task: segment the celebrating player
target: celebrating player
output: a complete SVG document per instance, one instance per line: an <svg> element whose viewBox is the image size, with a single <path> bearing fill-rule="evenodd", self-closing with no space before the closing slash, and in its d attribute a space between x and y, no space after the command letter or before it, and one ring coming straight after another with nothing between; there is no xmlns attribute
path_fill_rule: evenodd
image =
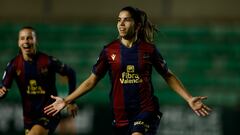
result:
<svg viewBox="0 0 240 135"><path fill-rule="evenodd" d="M155 68L158 73L164 78L168 85L186 101L198 116L207 116L211 109L201 102L207 98L202 96L195 97L191 95L168 67L165 61L153 43L153 38L156 27L149 21L145 12L141 10L131 7L125 7L120 10L117 21L117 27L119 34L119 38L105 46L101 52L99 58L94 66L93 65L92 73L75 91L64 99L56 96L51 97L57 101L45 108L45 113L54 116L67 105L81 96L92 90L99 81L108 72L111 82L110 100L113 113L113 123L114 135L155 135L161 118L161 114L157 97L154 95L154 91L151 80L152 68Z"/></svg>
<svg viewBox="0 0 240 135"><path fill-rule="evenodd" d="M57 126L59 122L60 118L59 114L53 117L49 117L48 115L44 114L43 109L45 106L50 104L53 100L49 95L57 95L57 92L55 84L56 78L56 72L63 76L67 76L68 80L69 88L69 94L76 88L76 78L75 71L55 58L39 51L37 51L37 41L36 34L35 30L31 27L24 27L19 30L18 44L20 51L18 55L10 61L4 73L3 78L0 89L0 97L4 98L12 84L12 81L15 79L21 95L22 101L24 121L25 135L45 135L52 134ZM73 116L76 115L77 108L76 104L69 104L68 109L71 110Z"/></svg>

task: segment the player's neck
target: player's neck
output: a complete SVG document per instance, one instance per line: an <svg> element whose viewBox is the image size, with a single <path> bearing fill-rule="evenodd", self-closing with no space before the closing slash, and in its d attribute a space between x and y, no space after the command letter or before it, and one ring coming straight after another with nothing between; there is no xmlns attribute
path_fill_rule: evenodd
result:
<svg viewBox="0 0 240 135"><path fill-rule="evenodd" d="M128 39L122 38L121 39L122 44L128 48L134 47L133 46L134 44L137 40L137 36L133 37L135 38Z"/></svg>
<svg viewBox="0 0 240 135"><path fill-rule="evenodd" d="M35 55L36 54L23 54L23 59L26 61L33 61L33 59Z"/></svg>

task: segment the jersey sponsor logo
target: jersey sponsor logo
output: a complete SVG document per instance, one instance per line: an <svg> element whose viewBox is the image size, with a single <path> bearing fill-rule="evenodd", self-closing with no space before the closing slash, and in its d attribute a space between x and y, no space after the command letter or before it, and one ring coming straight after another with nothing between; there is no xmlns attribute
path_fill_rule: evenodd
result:
<svg viewBox="0 0 240 135"><path fill-rule="evenodd" d="M122 72L121 76L120 81L122 84L132 84L141 83L144 81L140 78L139 74L137 74L135 73L135 69L134 65L127 65L126 70L126 72Z"/></svg>
<svg viewBox="0 0 240 135"><path fill-rule="evenodd" d="M36 80L31 80L30 79L29 84L27 88L27 94L35 95L38 94L45 94L46 93L42 88L40 85L39 87Z"/></svg>

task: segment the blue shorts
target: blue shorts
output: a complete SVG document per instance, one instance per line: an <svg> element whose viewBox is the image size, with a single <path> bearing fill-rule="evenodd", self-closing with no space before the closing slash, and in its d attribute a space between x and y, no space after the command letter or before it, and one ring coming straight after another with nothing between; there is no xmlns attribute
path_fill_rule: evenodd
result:
<svg viewBox="0 0 240 135"><path fill-rule="evenodd" d="M130 135L134 132L139 132L144 134L145 135L156 135L162 115L162 113L158 112L159 113L151 112L144 112L139 114L134 118L131 120L129 120L129 124L127 126L119 127L113 127L113 135Z"/></svg>
<svg viewBox="0 0 240 135"><path fill-rule="evenodd" d="M61 118L60 115L56 115L58 116L50 117L45 117L43 116L33 120L30 122L24 122L25 133L29 131L34 125L40 125L46 129L50 130L49 131L49 135L53 134L59 123Z"/></svg>

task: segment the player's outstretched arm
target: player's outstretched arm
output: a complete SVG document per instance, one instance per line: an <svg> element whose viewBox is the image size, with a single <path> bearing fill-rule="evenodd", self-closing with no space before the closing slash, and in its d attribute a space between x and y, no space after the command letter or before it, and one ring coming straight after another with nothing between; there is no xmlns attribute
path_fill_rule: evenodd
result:
<svg viewBox="0 0 240 135"><path fill-rule="evenodd" d="M172 89L187 101L189 105L195 113L199 116L206 116L210 114L211 109L202 102L205 98L206 99L208 98L205 96L201 96L193 97L185 88L179 79L169 70L169 71L165 77L164 78L165 80Z"/></svg>
<svg viewBox="0 0 240 135"><path fill-rule="evenodd" d="M64 99L59 97L51 96L52 98L56 100L55 102L48 106L44 108L44 112L48 115L52 115L53 116L55 115L64 108L64 107L72 102L77 99L77 98L82 96L91 90L96 85L99 80L97 76L96 75L92 73L78 88L65 98Z"/></svg>

